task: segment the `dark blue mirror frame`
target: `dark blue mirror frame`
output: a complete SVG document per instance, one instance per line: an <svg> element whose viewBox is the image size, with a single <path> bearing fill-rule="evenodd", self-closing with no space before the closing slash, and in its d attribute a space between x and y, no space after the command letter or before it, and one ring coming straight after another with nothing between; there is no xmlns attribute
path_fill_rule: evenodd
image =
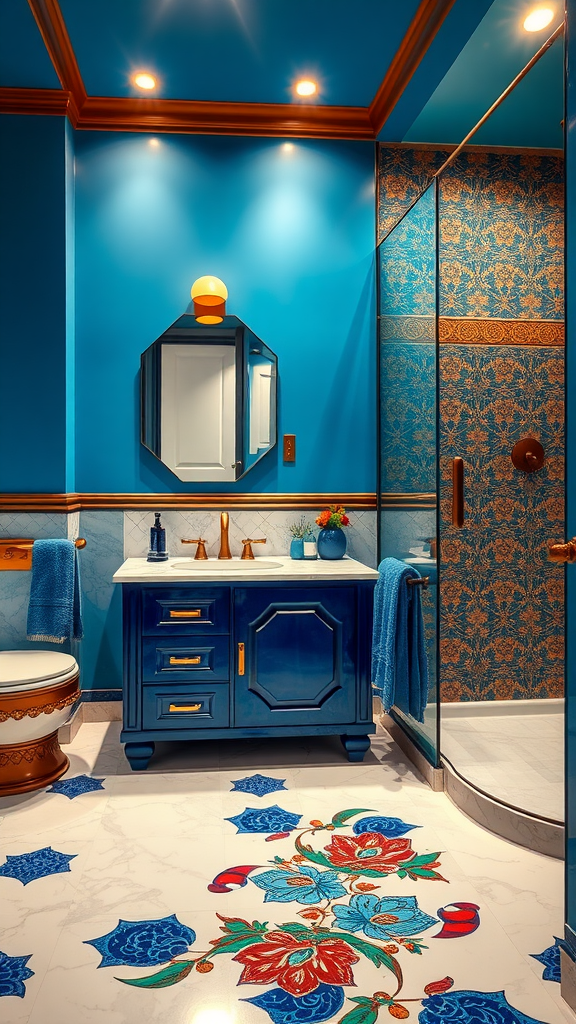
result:
<svg viewBox="0 0 576 1024"><path fill-rule="evenodd" d="M235 480L239 480L270 451L274 448L277 442L277 398L278 360L276 354L237 316L226 316L220 325L206 325L198 323L193 315L186 313L180 317L142 353L140 364L140 438L142 445L161 462L161 444L162 346L172 344L229 345L235 348L236 383L235 404ZM270 430L269 445L255 453L250 453L250 371L255 361L254 357L270 364Z"/></svg>

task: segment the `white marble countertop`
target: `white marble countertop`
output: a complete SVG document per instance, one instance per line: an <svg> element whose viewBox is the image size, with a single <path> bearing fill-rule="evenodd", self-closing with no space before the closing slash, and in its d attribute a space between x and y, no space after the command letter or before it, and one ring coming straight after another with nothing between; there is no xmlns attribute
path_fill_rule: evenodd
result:
<svg viewBox="0 0 576 1024"><path fill-rule="evenodd" d="M194 581L227 582L304 580L308 581L331 580L376 580L379 572L348 556L337 560L294 560L285 556L258 557L247 563L236 559L226 562L215 559L194 562L190 567L190 558L169 558L166 562L150 563L144 558L127 558L112 578L115 583L188 582ZM272 563L273 568L264 567Z"/></svg>

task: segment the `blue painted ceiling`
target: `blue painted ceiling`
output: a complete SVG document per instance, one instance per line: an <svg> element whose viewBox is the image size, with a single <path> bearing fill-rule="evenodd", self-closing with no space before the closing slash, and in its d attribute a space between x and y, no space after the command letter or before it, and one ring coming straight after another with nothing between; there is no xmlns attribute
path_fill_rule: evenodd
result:
<svg viewBox="0 0 576 1024"><path fill-rule="evenodd" d="M420 113L403 136L403 141L422 143L459 143L530 59L563 18L561 0L547 0L546 5L555 9L555 16L549 27L536 33L528 33L523 28L524 16L536 5L525 0L496 0L490 8ZM560 38L541 59L472 140L474 144L490 146L510 146L542 148L561 148L563 144L563 42Z"/></svg>
<svg viewBox="0 0 576 1024"><path fill-rule="evenodd" d="M390 4L373 0L301 0L127 0L59 0L88 94L128 96L135 93L129 82L130 73L143 67L158 75L161 84L157 94L165 98L223 101L282 103L293 101L292 84L300 77L312 77L320 82L319 103L367 106L372 99L418 7L420 0L403 0L391 10Z"/></svg>
<svg viewBox="0 0 576 1024"><path fill-rule="evenodd" d="M0 0L0 85L18 88L59 88L60 84L28 3L24 0Z"/></svg>

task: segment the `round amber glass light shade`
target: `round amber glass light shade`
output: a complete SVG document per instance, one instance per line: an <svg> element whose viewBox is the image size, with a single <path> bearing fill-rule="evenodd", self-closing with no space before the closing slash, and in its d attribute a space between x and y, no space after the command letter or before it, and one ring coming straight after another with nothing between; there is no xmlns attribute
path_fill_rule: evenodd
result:
<svg viewBox="0 0 576 1024"><path fill-rule="evenodd" d="M228 298L228 291L224 283L218 278L211 276L203 276L194 282L191 289L191 297L194 301L204 305L219 305Z"/></svg>

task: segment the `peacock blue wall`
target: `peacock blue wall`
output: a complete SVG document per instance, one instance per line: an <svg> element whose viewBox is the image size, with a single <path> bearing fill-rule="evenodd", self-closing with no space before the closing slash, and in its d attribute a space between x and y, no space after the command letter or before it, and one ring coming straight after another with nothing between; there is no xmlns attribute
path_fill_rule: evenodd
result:
<svg viewBox="0 0 576 1024"><path fill-rule="evenodd" d="M64 117L2 116L0 122L2 160L0 166L0 335L2 342L2 369L0 381L0 490L8 492L57 492L66 491L66 357L67 335L66 256L66 152L67 126Z"/></svg>
<svg viewBox="0 0 576 1024"><path fill-rule="evenodd" d="M76 489L81 492L202 491L206 487L183 484L139 444L138 372L140 355L186 308L193 279L208 272L223 278L229 290L228 310L240 316L278 355L280 380L279 435L289 432L297 435L297 462L284 466L279 446L236 485L223 485L224 490L267 492L373 492L375 463L373 360L374 288L374 146L370 143L273 140L169 135L152 140L146 135L81 132L76 137Z"/></svg>

